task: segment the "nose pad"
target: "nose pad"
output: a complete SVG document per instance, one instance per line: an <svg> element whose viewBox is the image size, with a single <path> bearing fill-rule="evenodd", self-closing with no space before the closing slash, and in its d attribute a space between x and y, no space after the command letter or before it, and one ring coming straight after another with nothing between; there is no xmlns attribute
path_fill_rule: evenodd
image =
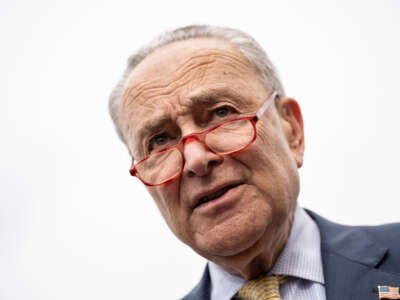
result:
<svg viewBox="0 0 400 300"><path fill-rule="evenodd" d="M195 137L190 137L185 141L183 153L184 153L185 160L184 171L183 169L184 174L190 177L196 176L200 176L200 177L208 175L212 171L213 167L221 163L224 159L223 157L212 152L207 147L207 146L200 141Z"/></svg>

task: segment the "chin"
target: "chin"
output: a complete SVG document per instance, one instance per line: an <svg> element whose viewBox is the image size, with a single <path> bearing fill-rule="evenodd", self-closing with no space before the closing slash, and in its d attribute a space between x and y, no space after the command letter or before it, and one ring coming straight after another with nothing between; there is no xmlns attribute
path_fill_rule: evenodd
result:
<svg viewBox="0 0 400 300"><path fill-rule="evenodd" d="M228 220L222 224L219 224L213 228L204 235L200 235L196 237L196 247L193 247L199 254L206 258L215 256L222 257L235 256L247 251L256 245L259 240L264 236L268 224L265 217L258 221L251 216L245 219L241 218Z"/></svg>

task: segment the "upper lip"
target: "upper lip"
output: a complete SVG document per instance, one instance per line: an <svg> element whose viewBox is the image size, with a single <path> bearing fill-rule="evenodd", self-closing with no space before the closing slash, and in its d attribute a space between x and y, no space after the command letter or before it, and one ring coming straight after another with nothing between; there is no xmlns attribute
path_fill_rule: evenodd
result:
<svg viewBox="0 0 400 300"><path fill-rule="evenodd" d="M195 194L195 196L191 199L194 199L191 206L193 208L192 209L196 207L200 204L202 198L209 196L216 193L222 189L225 188L230 187L234 187L243 184L243 182L241 181L230 181L232 182L227 182L216 186L210 189L208 189L199 193Z"/></svg>

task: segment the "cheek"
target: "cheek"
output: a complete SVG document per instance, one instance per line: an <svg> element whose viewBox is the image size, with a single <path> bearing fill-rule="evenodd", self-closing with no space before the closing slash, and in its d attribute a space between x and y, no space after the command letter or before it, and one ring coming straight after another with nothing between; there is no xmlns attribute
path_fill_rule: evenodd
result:
<svg viewBox="0 0 400 300"><path fill-rule="evenodd" d="M290 169L296 166L294 158L288 144L284 133L279 123L275 122L267 123L266 127L260 125L258 128L257 140L254 144L254 151L259 159L259 163L263 165L263 167L269 167L273 170L270 171L278 171L283 168L284 169Z"/></svg>
<svg viewBox="0 0 400 300"><path fill-rule="evenodd" d="M278 131L278 128L268 128L264 130L260 128L257 139L252 146L238 156L238 159L242 161L251 172L251 182L263 195L266 199L270 199L270 204L277 211L283 212L294 205L299 189L299 181L296 163L288 146L285 138L283 134L268 135L267 130L273 130Z"/></svg>
<svg viewBox="0 0 400 300"><path fill-rule="evenodd" d="M259 134L255 142L248 148L244 151L235 156L244 164L245 164L252 174L252 176L263 176L268 177L272 175L277 171L278 167L278 162L281 160L278 154L280 153L282 156L282 149L277 149L283 147L279 147L276 138L269 137L265 135L262 131L259 131Z"/></svg>

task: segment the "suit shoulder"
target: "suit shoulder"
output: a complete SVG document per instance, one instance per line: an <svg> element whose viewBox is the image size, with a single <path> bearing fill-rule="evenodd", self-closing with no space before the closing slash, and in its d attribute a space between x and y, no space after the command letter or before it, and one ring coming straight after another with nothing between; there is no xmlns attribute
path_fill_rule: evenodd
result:
<svg viewBox="0 0 400 300"><path fill-rule="evenodd" d="M320 231L321 237L321 244L322 250L337 253L352 260L357 261L364 264L376 266L380 266L382 270L388 271L393 273L397 273L400 265L400 223L396 223L373 226L350 226L337 224L327 220L311 211L307 211L316 223Z"/></svg>
<svg viewBox="0 0 400 300"><path fill-rule="evenodd" d="M366 226L356 226L344 225L333 222L328 220L309 210L306 210L307 212L316 223L321 231L322 238L324 241L329 240L333 238L341 238L344 236L352 236L356 235L361 234L370 240L377 243L381 243L393 246L395 248L400 248L400 223L393 223L380 225Z"/></svg>
<svg viewBox="0 0 400 300"><path fill-rule="evenodd" d="M377 242L389 246L389 248L393 250L397 250L397 253L400 253L400 223L392 223L388 224L373 226L358 226L359 230L364 230L369 236Z"/></svg>

